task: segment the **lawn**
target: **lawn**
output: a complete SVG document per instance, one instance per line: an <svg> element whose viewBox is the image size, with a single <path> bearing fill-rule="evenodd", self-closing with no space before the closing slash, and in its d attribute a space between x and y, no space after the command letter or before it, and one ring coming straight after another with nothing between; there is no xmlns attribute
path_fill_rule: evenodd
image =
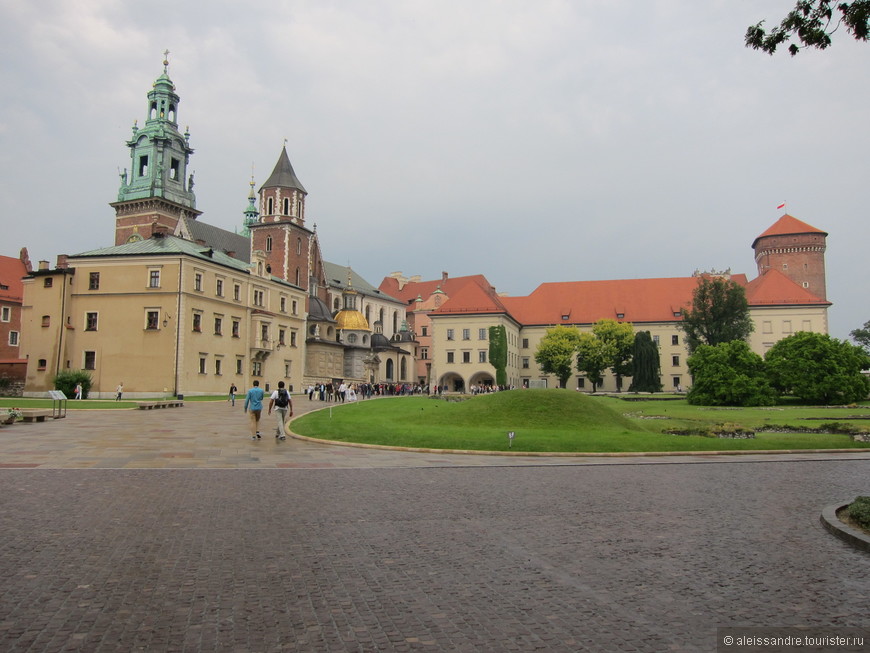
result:
<svg viewBox="0 0 870 653"><path fill-rule="evenodd" d="M870 423L847 418L861 416L870 417L870 406L863 404L853 408L785 407L778 409L713 409L689 406L684 399L672 401L628 401L561 390L519 390L473 397L459 403L424 397L405 397L340 405L301 417L293 422L293 431L298 434L331 440L419 448L535 452L645 452L870 448L870 443L854 442L847 434L757 433L754 439L725 439L697 436L679 436L663 433L667 428L695 428L725 423L755 428L769 424L783 424L817 428L828 420L870 427ZM512 442L507 438L510 431L516 434ZM810 417L824 417L825 421L809 420Z"/></svg>
<svg viewBox="0 0 870 653"><path fill-rule="evenodd" d="M136 401L149 401L145 399L117 401L111 400L94 400L90 399L80 400L69 399L66 406L68 410L109 409L129 409L138 408ZM0 413L11 407L28 409L47 408L52 408L53 404L52 400L47 398L0 398ZM209 396L185 397L184 401L223 401L227 399L226 394L217 396Z"/></svg>

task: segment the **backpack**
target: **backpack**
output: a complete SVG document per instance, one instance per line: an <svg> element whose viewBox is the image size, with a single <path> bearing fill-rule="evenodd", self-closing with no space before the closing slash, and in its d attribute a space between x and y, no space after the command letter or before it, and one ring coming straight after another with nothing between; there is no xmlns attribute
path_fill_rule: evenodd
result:
<svg viewBox="0 0 870 653"><path fill-rule="evenodd" d="M278 394L275 401L275 405L280 408L284 408L288 406L290 402L289 396L286 390L282 388L278 390Z"/></svg>

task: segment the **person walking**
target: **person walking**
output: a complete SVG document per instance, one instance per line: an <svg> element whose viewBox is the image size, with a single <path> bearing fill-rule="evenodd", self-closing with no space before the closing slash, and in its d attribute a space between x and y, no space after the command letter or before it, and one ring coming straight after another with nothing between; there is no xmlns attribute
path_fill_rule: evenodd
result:
<svg viewBox="0 0 870 653"><path fill-rule="evenodd" d="M281 440L286 439L285 426L287 418L293 416L292 401L289 392L285 389L285 385L284 381L279 381L276 390L271 394L269 403L268 414L271 414L273 407L275 408L277 420L276 436Z"/></svg>
<svg viewBox="0 0 870 653"><path fill-rule="evenodd" d="M259 386L259 380L254 380L253 385L246 394L244 406L244 412L249 414L251 434L251 440L259 440L261 437L259 426L262 408L262 403L264 396L264 392Z"/></svg>
<svg viewBox="0 0 870 653"><path fill-rule="evenodd" d="M120 382L116 389L116 401L121 401L123 392L123 382Z"/></svg>
<svg viewBox="0 0 870 653"><path fill-rule="evenodd" d="M75 399L77 400L81 400L82 398L82 392L83 392L81 383L77 383L74 390L75 394Z"/></svg>
<svg viewBox="0 0 870 653"><path fill-rule="evenodd" d="M232 406L236 405L235 404L235 397L237 390L237 386L233 383L231 383L231 385L229 389L229 402L230 400Z"/></svg>

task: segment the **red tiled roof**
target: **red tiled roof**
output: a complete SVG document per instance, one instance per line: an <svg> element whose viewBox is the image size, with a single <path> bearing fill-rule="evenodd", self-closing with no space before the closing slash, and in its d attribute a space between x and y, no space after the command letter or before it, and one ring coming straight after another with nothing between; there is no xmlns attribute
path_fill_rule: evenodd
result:
<svg viewBox="0 0 870 653"><path fill-rule="evenodd" d="M818 233L827 236L827 233L799 220L788 214L784 214L781 218L753 241L752 246L754 248L758 240L767 236Z"/></svg>
<svg viewBox="0 0 870 653"><path fill-rule="evenodd" d="M763 275L745 285L746 293L750 306L775 305L798 305L807 304L830 305L830 302L819 298L790 279L777 269L770 269Z"/></svg>
<svg viewBox="0 0 870 653"><path fill-rule="evenodd" d="M504 313L508 312L498 296L491 287L484 288L476 283L470 282L460 287L455 293L449 295L449 300L433 313L438 315L459 314Z"/></svg>
<svg viewBox="0 0 870 653"><path fill-rule="evenodd" d="M419 282L406 282L401 288L398 280L392 277L385 277L379 286L379 290L406 303L410 303L420 296L425 300L439 288L446 294L451 297L467 284L472 283L486 289L493 288L482 274L468 276Z"/></svg>
<svg viewBox="0 0 870 653"><path fill-rule="evenodd" d="M23 298L23 287L21 279L28 274L24 263L18 258L0 256L0 300L9 302L20 303Z"/></svg>

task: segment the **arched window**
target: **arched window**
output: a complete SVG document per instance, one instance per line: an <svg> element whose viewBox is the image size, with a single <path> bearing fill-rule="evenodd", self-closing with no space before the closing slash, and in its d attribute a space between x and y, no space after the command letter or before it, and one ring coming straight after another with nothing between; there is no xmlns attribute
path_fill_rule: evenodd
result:
<svg viewBox="0 0 870 653"><path fill-rule="evenodd" d="M393 312L392 321L392 331L394 334L398 332L397 313L396 311Z"/></svg>
<svg viewBox="0 0 870 653"><path fill-rule="evenodd" d="M156 117L157 113L157 106L156 102L152 102L149 112L149 119L153 119Z"/></svg>
<svg viewBox="0 0 870 653"><path fill-rule="evenodd" d="M283 202L283 215L289 215L289 199L284 197Z"/></svg>
<svg viewBox="0 0 870 653"><path fill-rule="evenodd" d="M170 104L169 109L168 120L174 123L175 121L176 110L174 105Z"/></svg>
<svg viewBox="0 0 870 653"><path fill-rule="evenodd" d="M407 362L405 357L402 357L400 363L400 380L405 380L407 375Z"/></svg>
<svg viewBox="0 0 870 653"><path fill-rule="evenodd" d="M297 238L297 246L296 251L297 255L301 255L302 243L301 238Z"/></svg>
<svg viewBox="0 0 870 653"><path fill-rule="evenodd" d="M387 359L386 364L386 380L393 380L393 373L394 365L392 359Z"/></svg>
<svg viewBox="0 0 870 653"><path fill-rule="evenodd" d="M267 252L271 252L272 250L273 241L272 236L268 236L267 235L266 240L265 248Z"/></svg>
<svg viewBox="0 0 870 653"><path fill-rule="evenodd" d="M295 273L295 285L299 286L300 282L300 271L298 267L297 266Z"/></svg>
<svg viewBox="0 0 870 653"><path fill-rule="evenodd" d="M267 201L267 212L266 210L267 215L269 215L273 214L274 200L270 196Z"/></svg>

